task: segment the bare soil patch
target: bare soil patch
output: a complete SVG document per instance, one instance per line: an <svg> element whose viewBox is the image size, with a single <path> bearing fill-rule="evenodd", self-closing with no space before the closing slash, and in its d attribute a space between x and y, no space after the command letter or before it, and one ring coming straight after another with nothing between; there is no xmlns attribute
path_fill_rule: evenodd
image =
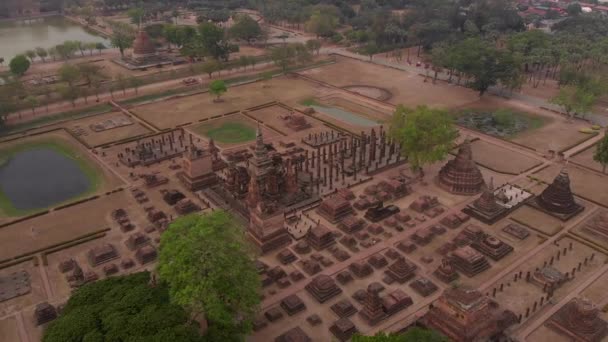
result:
<svg viewBox="0 0 608 342"><path fill-rule="evenodd" d="M66 128L76 135L90 146L96 146L104 144L150 133L151 131L132 118L120 112L112 112L110 113L104 114L73 121L66 124ZM99 124L107 120L116 120L118 119L126 119L131 120L132 124L97 132L91 129L91 125Z"/></svg>
<svg viewBox="0 0 608 342"><path fill-rule="evenodd" d="M519 174L537 165L541 165L541 162L533 158L517 152L483 140L476 140L471 145L475 161L479 164L490 169L500 172L515 174Z"/></svg>
<svg viewBox="0 0 608 342"><path fill-rule="evenodd" d="M388 102L395 104L403 104L407 106L413 106L426 104L433 107L450 108L475 101L479 98L474 91L458 86L451 85L441 82L434 84L430 81L425 83L423 77L405 71L394 69L343 57L337 57L338 62L334 64L301 72L302 74L338 87L343 87L353 85L364 85L386 89L394 95Z"/></svg>
<svg viewBox="0 0 608 342"><path fill-rule="evenodd" d="M132 108L132 112L160 128L171 128L176 126L223 114L245 109L273 101L279 101L289 104L294 104L303 99L313 97L317 90L311 83L298 79L283 77L277 77L266 83L270 86L264 87L262 83L253 83L229 88L227 93L222 98L223 102L213 102L215 96L205 93L146 104Z"/></svg>
<svg viewBox="0 0 608 342"><path fill-rule="evenodd" d="M603 168L600 163L593 160L593 156L597 148L597 144L595 144L575 155L570 157L569 160L576 163L597 171L602 172Z"/></svg>
<svg viewBox="0 0 608 342"><path fill-rule="evenodd" d="M511 216L517 223L522 223L526 226L533 228L543 233L551 236L556 234L563 229L563 224L560 220L526 205L525 205L515 211Z"/></svg>

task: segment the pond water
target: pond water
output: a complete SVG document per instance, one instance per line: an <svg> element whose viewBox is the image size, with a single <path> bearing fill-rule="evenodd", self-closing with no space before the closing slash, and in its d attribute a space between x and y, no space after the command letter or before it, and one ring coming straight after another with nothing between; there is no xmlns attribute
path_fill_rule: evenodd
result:
<svg viewBox="0 0 608 342"><path fill-rule="evenodd" d="M343 110L339 108L322 106L318 105L312 105L311 107L315 109L315 111L321 112L341 121L357 126L372 127L377 126L380 124L359 115Z"/></svg>
<svg viewBox="0 0 608 342"><path fill-rule="evenodd" d="M60 16L39 19L33 22L13 21L4 21L0 22L0 57L5 58L5 66L14 56L37 47L49 48L62 43L67 40L73 40L85 42L102 42L109 47L108 41L104 38L86 30L84 27L71 22Z"/></svg>
<svg viewBox="0 0 608 342"><path fill-rule="evenodd" d="M18 153L6 161L0 168L0 188L2 192L11 202L14 207L19 210L27 210L45 208L62 202L82 194L88 190L91 184L90 180L80 167L77 162L50 148L37 148Z"/></svg>

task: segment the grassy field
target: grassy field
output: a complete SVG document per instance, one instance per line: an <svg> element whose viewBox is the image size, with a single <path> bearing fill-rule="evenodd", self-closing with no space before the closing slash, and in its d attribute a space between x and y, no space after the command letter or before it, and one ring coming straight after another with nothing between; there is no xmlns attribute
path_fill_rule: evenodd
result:
<svg viewBox="0 0 608 342"><path fill-rule="evenodd" d="M225 122L218 126L202 126L196 131L218 142L230 144L250 141L255 139L256 133L254 129L246 125L235 122Z"/></svg>
<svg viewBox="0 0 608 342"><path fill-rule="evenodd" d="M74 161L89 180L89 185L88 189L77 197L66 201L66 203L83 198L97 191L102 182L102 176L101 171L86 158L81 155L67 144L57 139L44 139L12 146L4 148L0 148L0 154L2 157L0 167L6 163L10 162L11 157L25 151L37 149L50 149ZM11 217L24 216L48 209L49 208L41 208L26 210L22 210L15 208L10 200L0 188L0 211L2 216L7 216ZM57 206L65 203L57 203L52 206Z"/></svg>

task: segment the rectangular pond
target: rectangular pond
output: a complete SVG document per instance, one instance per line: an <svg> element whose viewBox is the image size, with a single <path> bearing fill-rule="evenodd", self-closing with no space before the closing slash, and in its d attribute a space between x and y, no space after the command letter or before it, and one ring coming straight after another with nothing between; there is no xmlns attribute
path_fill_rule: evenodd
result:
<svg viewBox="0 0 608 342"><path fill-rule="evenodd" d="M91 31L60 16L55 16L38 19L33 21L0 21L0 57L5 58L5 66L16 55L23 53L28 50L36 49L36 47L49 48L62 43L67 40L72 40L86 42L102 42L104 45L109 46L109 41Z"/></svg>
<svg viewBox="0 0 608 342"><path fill-rule="evenodd" d="M319 112L323 113L332 117L336 119L355 126L372 127L378 126L379 123L356 114L338 108L319 105L311 105L312 108Z"/></svg>

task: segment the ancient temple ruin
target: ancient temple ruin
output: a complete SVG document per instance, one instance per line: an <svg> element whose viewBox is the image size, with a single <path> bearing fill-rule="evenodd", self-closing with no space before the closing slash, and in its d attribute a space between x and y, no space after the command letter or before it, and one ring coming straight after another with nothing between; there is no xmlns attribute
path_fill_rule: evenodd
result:
<svg viewBox="0 0 608 342"><path fill-rule="evenodd" d="M466 139L459 149L455 158L449 161L440 169L438 177L438 183L441 188L451 193L462 195L473 195L482 191L485 185L483 177L473 158L470 141Z"/></svg>
<svg viewBox="0 0 608 342"><path fill-rule="evenodd" d="M546 326L556 331L570 340L577 342L599 342L605 339L608 334L608 323L599 317L599 309L588 300L583 298L575 298L561 308L547 321Z"/></svg>
<svg viewBox="0 0 608 342"><path fill-rule="evenodd" d="M441 297L433 303L431 308L421 321L423 325L436 330L456 342L478 342L487 341L502 334L505 329L517 322L517 318L513 312L500 309L499 305L478 291L470 288L463 287L447 288Z"/></svg>
<svg viewBox="0 0 608 342"><path fill-rule="evenodd" d="M563 168L550 185L529 204L534 207L560 219L565 221L573 217L583 211L585 207L575 201L570 185L570 180L566 168Z"/></svg>
<svg viewBox="0 0 608 342"><path fill-rule="evenodd" d="M479 220L487 224L492 224L509 214L507 208L501 205L497 200L493 183L493 179L491 179L489 184L483 191L481 196L472 203L467 205L463 212L478 219Z"/></svg>

